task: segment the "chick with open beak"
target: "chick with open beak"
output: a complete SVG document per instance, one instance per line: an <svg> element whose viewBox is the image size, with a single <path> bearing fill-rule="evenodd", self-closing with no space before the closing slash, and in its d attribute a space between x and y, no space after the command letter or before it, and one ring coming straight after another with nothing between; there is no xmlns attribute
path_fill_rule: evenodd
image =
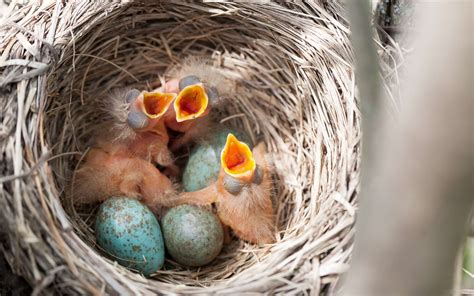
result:
<svg viewBox="0 0 474 296"><path fill-rule="evenodd" d="M167 128L176 132L183 133L171 144L171 150L174 151L185 145L205 132L209 124L209 119L207 116L218 99L218 92L216 88L207 86L195 75L188 75L179 80L174 79L168 82L165 87L167 90L174 91L178 93L174 101L173 110L165 115L165 123Z"/></svg>
<svg viewBox="0 0 474 296"><path fill-rule="evenodd" d="M131 89L124 92L116 94L111 101L111 107L106 109L112 117L115 124L111 133L102 136L102 141L109 142L121 143L129 147L130 151L137 156L166 167L174 167L173 163L173 159L168 148L169 136L165 124L165 114L170 110L176 96L176 93L166 93L158 91L147 92Z"/></svg>
<svg viewBox="0 0 474 296"><path fill-rule="evenodd" d="M180 80L179 85L179 93L174 102L174 109L176 114L175 118L177 123L195 119L202 117L208 114L210 110L208 109L209 99L207 92L197 76L191 75Z"/></svg>
<svg viewBox="0 0 474 296"><path fill-rule="evenodd" d="M242 239L257 244L275 242L274 225L274 217L271 196L271 180L268 170L268 166L265 160L265 145L261 142L251 152L247 144L240 142L234 135L229 134L224 148L221 154L221 170L217 181L204 189L193 192L184 192L174 198L166 200L172 205L186 204L205 205L215 203L217 208L217 213L223 224L232 228L237 236Z"/></svg>
<svg viewBox="0 0 474 296"><path fill-rule="evenodd" d="M234 92L236 87L234 81L226 78L222 68L214 66L212 62L206 58L191 56L184 59L182 63L172 68L166 75L171 79L165 82L157 91L168 93L177 93L173 106L165 115L165 124L168 129L182 134L172 140L170 146L170 150L175 151L193 141L197 142L201 138L211 130L213 125L211 110L217 108L230 93Z"/></svg>
<svg viewBox="0 0 474 296"><path fill-rule="evenodd" d="M106 103L105 109L110 118L99 131L92 140L91 147L79 169L75 171L72 187L72 192L76 203L92 203L102 201L118 195L142 199L144 203L154 210L159 209L163 204L163 200L174 193L173 183L153 165L158 163L171 171L176 171L172 158L167 146L169 140L163 116L168 110L175 98L176 94L155 92L141 92L135 89L123 91L117 92Z"/></svg>
<svg viewBox="0 0 474 296"><path fill-rule="evenodd" d="M138 90L131 89L131 97L127 97L129 105L129 111L127 117L127 123L135 132L140 133L151 132L161 137L161 141L167 144L169 139L165 126L165 116L176 97L176 93L165 93L158 91L147 92L147 91L138 92Z"/></svg>

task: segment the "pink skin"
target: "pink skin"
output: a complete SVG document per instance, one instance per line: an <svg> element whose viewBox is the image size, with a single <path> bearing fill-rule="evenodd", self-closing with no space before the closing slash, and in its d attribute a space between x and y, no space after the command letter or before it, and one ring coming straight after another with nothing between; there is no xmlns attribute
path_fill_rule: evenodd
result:
<svg viewBox="0 0 474 296"><path fill-rule="evenodd" d="M80 168L75 173L74 191L73 191L76 202L81 203L92 203L107 200L110 196L119 195L123 195L134 198L139 198L153 210L157 210L161 205L165 205L167 196L173 192L173 185L171 181L148 161L133 155L128 148L120 143L109 143L103 142L100 146L92 148L85 157L85 161Z"/></svg>

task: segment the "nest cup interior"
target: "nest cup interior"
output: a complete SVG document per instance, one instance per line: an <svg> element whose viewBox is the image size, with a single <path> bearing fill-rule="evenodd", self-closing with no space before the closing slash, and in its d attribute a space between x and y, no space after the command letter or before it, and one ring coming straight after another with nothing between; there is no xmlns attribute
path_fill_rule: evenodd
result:
<svg viewBox="0 0 474 296"><path fill-rule="evenodd" d="M347 29L337 13L340 8L331 3L325 9L316 5L284 7L274 3L265 5L171 4L148 5L133 3L112 8L105 17L92 16L85 26L76 31L72 42L66 46L56 67L49 77L47 86L48 100L45 115L45 136L55 154L72 153L52 160L51 184L64 190L61 201L72 223L76 235L72 238L86 242L85 248L97 250L92 227L95 209L75 206L66 189L82 153L86 152L90 138L105 120L100 103L119 87L132 87L149 90L160 85L159 77L188 56L205 56L223 72L226 79L235 80L236 88L222 109L216 110L223 122L245 130L255 139L265 141L272 166L274 185L273 199L278 232L276 244L258 247L235 239L212 264L199 268L188 268L170 262L150 280L143 278L98 255L90 259L89 251L78 251L76 256L83 260L82 271L101 281L95 272L96 264L111 265L101 270L102 278L116 277L121 284L136 287L137 291L162 291L179 292L206 291L237 292L241 291L314 292L330 288L347 266L352 236L353 211L359 172L359 112L354 97L354 81Z"/></svg>

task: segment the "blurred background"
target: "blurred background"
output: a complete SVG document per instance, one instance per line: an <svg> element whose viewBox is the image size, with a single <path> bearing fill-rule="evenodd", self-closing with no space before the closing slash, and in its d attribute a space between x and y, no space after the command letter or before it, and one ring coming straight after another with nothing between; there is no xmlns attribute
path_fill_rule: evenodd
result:
<svg viewBox="0 0 474 296"><path fill-rule="evenodd" d="M382 30L396 41L402 49L406 56L411 52L411 47L408 36L410 32L414 32L414 24L413 19L417 0L372 0L373 15L374 21ZM470 229L463 248L462 255L461 285L463 289L464 294L469 294L474 295L474 220L471 216L471 222ZM386 42L387 38L386 34L379 34L382 41Z"/></svg>
<svg viewBox="0 0 474 296"><path fill-rule="evenodd" d="M474 8L472 1L378 1L370 3L373 15L367 14L369 2L346 0L356 64L356 75L363 116L363 132L362 175L355 243L347 282L342 289L346 295L473 295L473 243L474 167L473 100L474 42L472 33ZM396 55L394 63L397 74L396 88L391 90L399 95L400 101L395 103L396 113L390 105L379 75L378 55L369 37L373 31L369 22L377 24L382 29L377 31L381 44L393 38L401 48L402 55Z"/></svg>
<svg viewBox="0 0 474 296"><path fill-rule="evenodd" d="M408 36L414 29L414 13L417 1L413 0L372 0L372 6L374 14L373 18L375 23L382 29L382 32L386 33L396 41L402 49L405 55L409 55L412 50ZM471 221L467 237L461 255L462 259L461 276L461 285L464 294L469 294L474 295L474 218L471 212ZM382 41L386 42L387 36L384 34L379 34ZM471 23L473 21L471 13ZM471 3L471 12L473 8ZM474 48L470 50L474 52Z"/></svg>

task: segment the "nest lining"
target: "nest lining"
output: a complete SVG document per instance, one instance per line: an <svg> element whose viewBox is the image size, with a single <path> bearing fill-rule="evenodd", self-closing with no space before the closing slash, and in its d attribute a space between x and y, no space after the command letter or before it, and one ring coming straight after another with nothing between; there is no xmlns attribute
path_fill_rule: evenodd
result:
<svg viewBox="0 0 474 296"><path fill-rule="evenodd" d="M339 275L347 270L353 234L354 211L359 175L360 114L355 97L355 85L347 27L338 3L282 4L234 4L138 3L72 1L64 4L22 7L8 20L18 25L4 26L0 34L3 71L0 84L6 93L0 103L3 114L1 151L4 176L1 180L0 217L9 243L2 246L12 267L36 286L36 293L44 289L67 293L104 292L125 294L158 292L163 293L222 293L267 292L291 294L316 294L333 290ZM188 269L170 262L153 278L145 279L103 257L97 249L91 227L94 208L76 208L65 192L73 171L87 147L88 140L104 119L99 103L117 87L149 89L159 86L170 70L188 56L205 56L237 85L232 97L220 113L223 122L243 128L255 138L265 141L273 162L275 181L274 203L279 237L277 244L259 247L236 240L226 248L214 263L198 269ZM37 60L36 64L18 66L18 59ZM16 34L27 36L30 47L20 38ZM5 60L17 60L6 67Z"/></svg>

